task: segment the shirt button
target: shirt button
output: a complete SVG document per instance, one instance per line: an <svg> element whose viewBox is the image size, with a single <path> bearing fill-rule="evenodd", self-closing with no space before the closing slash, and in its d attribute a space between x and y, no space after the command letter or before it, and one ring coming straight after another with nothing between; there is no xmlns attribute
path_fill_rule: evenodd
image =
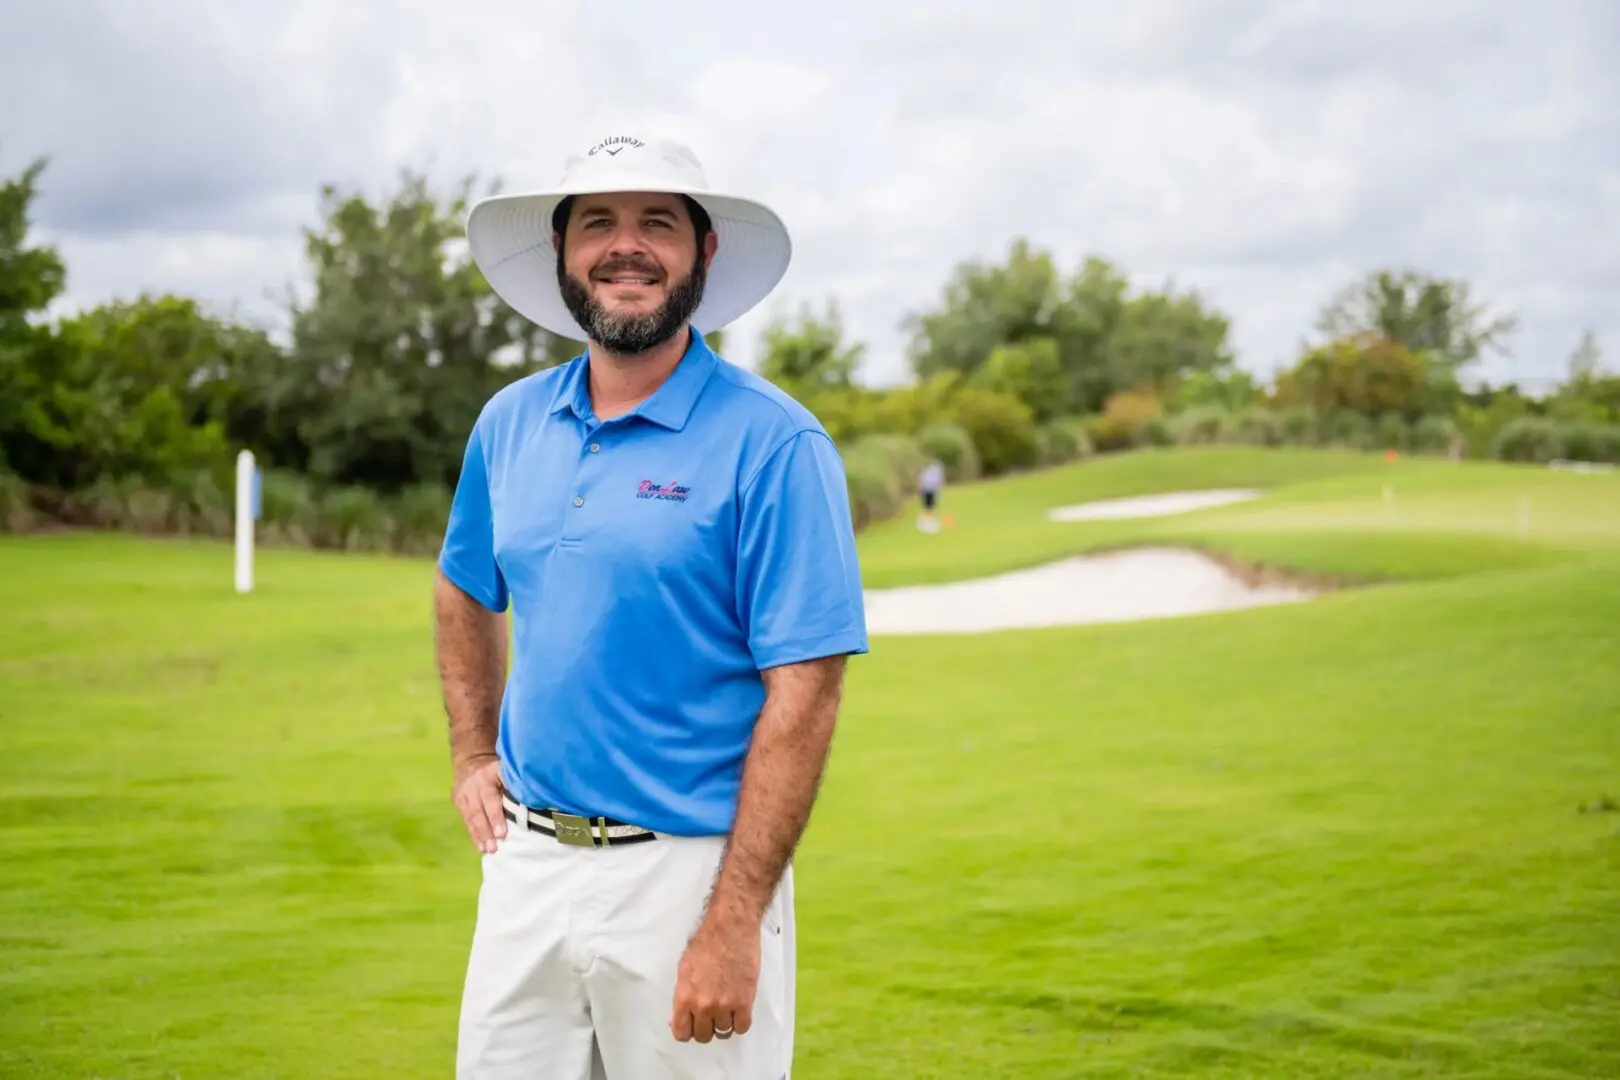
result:
<svg viewBox="0 0 1620 1080"><path fill-rule="evenodd" d="M582 506L584 501L583 497L576 496L573 501L573 504L577 507Z"/></svg>
<svg viewBox="0 0 1620 1080"><path fill-rule="evenodd" d="M598 453L600 450L600 445L596 443L591 443L589 449L591 453Z"/></svg>

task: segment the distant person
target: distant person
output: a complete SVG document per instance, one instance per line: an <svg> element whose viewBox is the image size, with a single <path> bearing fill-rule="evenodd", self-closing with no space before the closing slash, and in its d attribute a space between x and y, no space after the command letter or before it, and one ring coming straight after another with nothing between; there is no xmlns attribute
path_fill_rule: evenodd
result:
<svg viewBox="0 0 1620 1080"><path fill-rule="evenodd" d="M756 201L710 193L701 165L684 145L643 135L608 137L569 159L558 188L481 199L467 217L471 253L498 296L516 312L557 336L588 342L580 357L506 385L485 404L468 439L435 582L436 651L450 731L454 803L482 860L482 881L462 995L455 1074L461 1080L633 1080L780 1079L791 1072L796 972L792 857L813 804L839 706L846 658L869 648L844 466L831 438L810 412L771 383L714 355L701 335L738 319L772 292L789 264L790 238L776 214ZM517 616L509 678L507 607Z"/></svg>
<svg viewBox="0 0 1620 1080"><path fill-rule="evenodd" d="M938 506L939 495L945 485L946 477L945 465L936 458L930 461L923 469L917 479L920 500L922 508L918 521L918 528L926 532L938 532L940 528Z"/></svg>

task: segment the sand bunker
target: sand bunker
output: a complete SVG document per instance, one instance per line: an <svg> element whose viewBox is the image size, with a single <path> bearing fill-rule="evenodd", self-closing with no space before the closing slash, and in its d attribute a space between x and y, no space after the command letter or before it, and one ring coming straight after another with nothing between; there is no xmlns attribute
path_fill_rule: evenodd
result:
<svg viewBox="0 0 1620 1080"><path fill-rule="evenodd" d="M873 635L961 634L1195 615L1301 601L1316 595L1308 589L1270 584L1252 586L1206 555L1178 549L1144 548L1073 558L1035 568L964 582L866 591L867 628Z"/></svg>
<svg viewBox="0 0 1620 1080"><path fill-rule="evenodd" d="M1232 504L1259 498L1262 492L1245 489L1217 489L1213 490L1178 492L1099 501L1058 508L1049 513L1050 520L1057 521L1111 520L1165 516Z"/></svg>

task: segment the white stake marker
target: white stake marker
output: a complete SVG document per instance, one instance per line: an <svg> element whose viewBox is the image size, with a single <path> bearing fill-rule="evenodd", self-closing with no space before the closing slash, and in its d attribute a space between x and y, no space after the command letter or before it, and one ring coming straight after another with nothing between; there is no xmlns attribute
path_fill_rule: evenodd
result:
<svg viewBox="0 0 1620 1080"><path fill-rule="evenodd" d="M235 517L235 585L237 593L250 593L253 588L255 524L260 512L260 477L252 452L244 449L237 455Z"/></svg>

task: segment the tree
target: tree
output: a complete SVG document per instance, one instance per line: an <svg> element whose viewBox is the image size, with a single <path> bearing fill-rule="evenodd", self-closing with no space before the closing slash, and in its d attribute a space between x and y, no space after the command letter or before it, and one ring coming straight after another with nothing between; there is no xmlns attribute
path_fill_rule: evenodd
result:
<svg viewBox="0 0 1620 1080"><path fill-rule="evenodd" d="M1378 270L1338 291L1322 309L1316 329L1330 340L1342 340L1371 331L1416 353L1430 354L1437 370L1455 374L1475 362L1486 350L1507 354L1505 339L1517 327L1516 315L1491 313L1485 305L1475 302L1468 282L1435 278L1413 271Z"/></svg>
<svg viewBox="0 0 1620 1080"><path fill-rule="evenodd" d="M1065 411L1096 413L1119 386L1119 369L1116 354L1119 330L1129 303L1130 282L1117 266L1099 256L1088 256L1067 283L1054 322L1066 390Z"/></svg>
<svg viewBox="0 0 1620 1080"><path fill-rule="evenodd" d="M1036 421L1043 422L1065 412L1068 402L1059 344L1053 337L1032 337L1019 342L997 346L967 381L967 385L998 391L1016 398L1026 406Z"/></svg>
<svg viewBox="0 0 1620 1080"><path fill-rule="evenodd" d="M61 293L66 269L54 249L28 246L29 209L44 162L38 160L17 179L0 186L0 458L27 481L64 491L76 491L102 478L135 478L161 485L173 481L177 473L230 468L225 433L246 355L261 364L275 352L265 336L205 315L194 299L164 295L109 302L47 326L34 318Z"/></svg>
<svg viewBox="0 0 1620 1080"><path fill-rule="evenodd" d="M38 192L38 182L47 165L46 159L38 158L25 167L19 176L0 182L0 336L0 341L9 340L21 329L28 316L44 310L65 288L66 274L65 265L55 248L28 244L33 223L30 208Z"/></svg>
<svg viewBox="0 0 1620 1080"><path fill-rule="evenodd" d="M1045 416L1097 411L1115 393L1141 386L1163 386L1196 371L1223 367L1231 362L1226 342L1229 327L1227 317L1207 307L1196 293L1178 294L1171 288L1132 295L1128 279L1116 266L1099 256L1090 256L1067 278L1058 271L1051 255L1020 239L1013 243L1005 265L993 266L975 260L959 264L947 284L937 309L908 316L903 325L912 335L908 354L915 373L924 378L949 370L973 375L999 355L1002 367L1011 358L997 349L1023 348L1039 341L1055 344L1058 375L1038 387L1039 400L1024 399ZM1007 372L991 370L979 378L1007 386Z"/></svg>
<svg viewBox="0 0 1620 1080"><path fill-rule="evenodd" d="M1199 370L1179 381L1167 398L1166 404L1176 411L1194 408L1213 407L1233 413L1241 412L1255 404L1262 394L1260 382L1250 373L1236 369Z"/></svg>
<svg viewBox="0 0 1620 1080"><path fill-rule="evenodd" d="M1133 297L1123 306L1110 353L1111 389L1117 392L1138 387L1153 387L1163 393L1190 375L1224 371L1234 363L1227 343L1230 323L1225 315L1207 308L1196 291L1179 295L1168 288Z"/></svg>
<svg viewBox="0 0 1620 1080"><path fill-rule="evenodd" d="M1293 367L1277 376L1275 402L1282 407L1309 405L1323 415L1340 412L1355 413L1374 418L1394 414L1412 421L1424 412L1428 402L1433 358L1372 332L1330 342L1306 351Z"/></svg>
<svg viewBox="0 0 1620 1080"><path fill-rule="evenodd" d="M808 304L801 304L796 321L775 319L763 330L760 375L795 394L813 395L818 391L850 386L863 356L864 346L858 343L846 344L839 305L835 299L827 302L824 315L817 315Z"/></svg>
<svg viewBox="0 0 1620 1080"><path fill-rule="evenodd" d="M46 417L36 415L41 397L48 390L49 365L40 362L40 354L54 350L53 331L34 322L63 291L66 280L66 266L55 248L29 243L32 226L31 208L47 161L42 158L33 161L17 176L0 181L0 467L16 455L18 436L31 427L45 427Z"/></svg>
<svg viewBox="0 0 1620 1080"><path fill-rule="evenodd" d="M1590 328L1584 332L1569 360L1569 376L1571 384L1578 384L1591 380L1599 374L1601 362L1601 352L1595 334Z"/></svg>
<svg viewBox="0 0 1620 1080"><path fill-rule="evenodd" d="M559 363L575 353L572 346L545 333L500 301L468 256L455 250L475 179L468 177L441 201L422 176L405 172L397 189L382 206L372 206L363 196L324 188L321 226L304 232L314 289L312 302L292 308L292 347L286 363L264 388L278 415L295 415L307 459L281 463L308 471L323 482L366 485L390 492L420 481L452 484L459 470L462 447L484 402L501 386L524 374Z"/></svg>
<svg viewBox="0 0 1620 1080"><path fill-rule="evenodd" d="M1620 418L1620 375L1606 373L1602 365L1602 355L1594 332L1588 328L1583 334L1569 361L1569 375L1566 381L1546 404L1550 415L1570 421L1610 422Z"/></svg>
<svg viewBox="0 0 1620 1080"><path fill-rule="evenodd" d="M996 347L1056 334L1055 320L1062 303L1063 282L1049 253L1035 250L1026 239L1013 241L1005 265L994 266L975 259L958 264L944 288L942 300L934 311L906 315L901 328L909 334L908 358L915 374L924 379L945 371L971 373L985 361Z"/></svg>
<svg viewBox="0 0 1620 1080"><path fill-rule="evenodd" d="M992 475L1036 465L1039 453L1039 434L1033 412L1023 401L1011 394L982 387L961 386L945 402L946 413L941 417L957 425L966 432L974 446L985 473Z"/></svg>
<svg viewBox="0 0 1620 1080"><path fill-rule="evenodd" d="M8 458L24 478L64 491L78 490L101 478L138 478L162 486L181 473L202 470L225 475L230 460L221 421L209 418L204 400L211 374L218 375L224 337L219 323L202 315L194 301L184 298L143 296L132 302L114 301L64 320L49 338L38 342L25 360L32 379L27 412L6 437Z"/></svg>

